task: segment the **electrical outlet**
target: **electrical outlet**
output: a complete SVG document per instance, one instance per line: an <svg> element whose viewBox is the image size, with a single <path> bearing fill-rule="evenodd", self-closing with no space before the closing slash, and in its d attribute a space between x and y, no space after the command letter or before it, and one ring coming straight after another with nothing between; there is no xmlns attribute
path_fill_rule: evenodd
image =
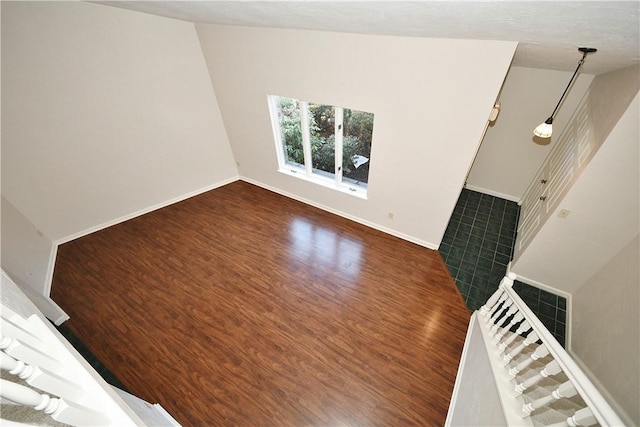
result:
<svg viewBox="0 0 640 427"><path fill-rule="evenodd" d="M563 218L565 218L570 214L571 210L567 209L561 209L558 214L558 217Z"/></svg>
<svg viewBox="0 0 640 427"><path fill-rule="evenodd" d="M394 217L394 213L393 212L389 212L388 214L388 218L391 219L395 218Z"/></svg>

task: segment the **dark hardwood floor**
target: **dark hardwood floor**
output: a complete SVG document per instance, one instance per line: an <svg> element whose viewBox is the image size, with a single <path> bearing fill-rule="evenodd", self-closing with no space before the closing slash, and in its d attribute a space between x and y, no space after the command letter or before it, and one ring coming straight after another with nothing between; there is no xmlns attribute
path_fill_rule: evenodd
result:
<svg viewBox="0 0 640 427"><path fill-rule="evenodd" d="M59 246L51 297L71 316L68 326L134 394L152 403L158 402L184 426L341 426L345 425L388 426L442 426L445 419L470 315L439 253L413 244L240 181Z"/></svg>

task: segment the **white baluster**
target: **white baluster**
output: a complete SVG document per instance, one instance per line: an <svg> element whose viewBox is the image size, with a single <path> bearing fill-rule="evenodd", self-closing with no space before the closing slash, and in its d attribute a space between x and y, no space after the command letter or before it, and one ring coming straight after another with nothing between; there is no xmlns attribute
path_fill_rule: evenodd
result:
<svg viewBox="0 0 640 427"><path fill-rule="evenodd" d="M510 378L512 379L516 377L518 373L522 372L525 369L532 363L537 360L548 355L549 351L545 345L541 343L536 349L530 356L514 367L512 367L509 371Z"/></svg>
<svg viewBox="0 0 640 427"><path fill-rule="evenodd" d="M479 310L479 311L482 316L483 317L487 317L487 316L491 310L498 301L501 296L504 295L504 291L501 289L497 289L490 297L487 301Z"/></svg>
<svg viewBox="0 0 640 427"><path fill-rule="evenodd" d="M0 335L0 350L3 350L7 354L19 360L22 360L34 366L41 366L51 372L63 372L63 365L53 358L39 349L33 347L14 338L3 335Z"/></svg>
<svg viewBox="0 0 640 427"><path fill-rule="evenodd" d="M27 364L20 360L17 360L1 351L0 353L0 369L7 370L10 374L18 376L32 386L67 399L76 400L80 400L85 392L81 387L66 379L39 367L35 367Z"/></svg>
<svg viewBox="0 0 640 427"><path fill-rule="evenodd" d="M494 339L494 343L499 343L507 332L514 326L518 323L524 320L524 316L519 310L513 317L509 324L503 327L499 332L495 334ZM517 311L519 309L514 305L512 305L513 311Z"/></svg>
<svg viewBox="0 0 640 427"><path fill-rule="evenodd" d="M37 410L41 410L50 415L58 409L59 405L59 399L55 398L52 398L45 394L40 394L34 390L22 385L5 380L0 379L0 395L5 398L19 404L30 406Z"/></svg>
<svg viewBox="0 0 640 427"><path fill-rule="evenodd" d="M103 414L88 408L60 399L51 397L46 394L40 394L34 390L22 385L11 382L6 380L0 379L0 396L7 399L22 405L30 406L51 416L54 420L73 425L106 426L110 424L109 418Z"/></svg>
<svg viewBox="0 0 640 427"><path fill-rule="evenodd" d="M499 326L498 327L498 322L503 321L509 308L513 306L513 302L509 297L496 312L492 317L494 318L493 323L489 332L490 336L494 334Z"/></svg>
<svg viewBox="0 0 640 427"><path fill-rule="evenodd" d="M568 427L566 426L574 427L583 426L588 427L597 424L597 421L591 410L588 408L584 408L577 411L573 416L568 418L564 421L560 423L547 426L550 427Z"/></svg>
<svg viewBox="0 0 640 427"><path fill-rule="evenodd" d="M572 397L576 395L577 391L571 382L567 381L559 386L559 387L548 396L543 397L533 401L523 406L523 412L529 416L535 410L547 405L555 400Z"/></svg>
<svg viewBox="0 0 640 427"><path fill-rule="evenodd" d="M3 350L9 347L13 341L13 339L4 335L0 334L0 349Z"/></svg>
<svg viewBox="0 0 640 427"><path fill-rule="evenodd" d="M3 352L0 352L0 369L9 371L13 375L18 375L22 379L27 379L32 375L34 370L33 367L15 359Z"/></svg>
<svg viewBox="0 0 640 427"><path fill-rule="evenodd" d="M525 390L545 378L556 375L562 371L561 367L555 359L546 365L540 372L540 373L526 380L521 383L516 385L515 389L518 394L522 394Z"/></svg>
<svg viewBox="0 0 640 427"><path fill-rule="evenodd" d="M513 285L514 280L518 277L517 276L514 272L509 272L502 278L499 286L502 288L506 287L511 288Z"/></svg>
<svg viewBox="0 0 640 427"><path fill-rule="evenodd" d="M492 309L490 316L485 317L485 320L487 324L493 324L501 311L501 304L502 304L509 298L508 294L504 293L499 299L498 301Z"/></svg>
<svg viewBox="0 0 640 427"><path fill-rule="evenodd" d="M503 310L507 312L503 314L502 320L492 326L489 333L493 335L497 333L498 329L505 327L507 323L507 319L511 316L517 311L518 311L518 307L514 304L512 300L510 300L503 306Z"/></svg>
<svg viewBox="0 0 640 427"><path fill-rule="evenodd" d="M499 349L500 350L498 354L502 354L514 340L523 334L527 331L531 329L531 327L528 321L524 320L518 328L515 333L507 338L500 344Z"/></svg>
<svg viewBox="0 0 640 427"><path fill-rule="evenodd" d="M505 366L516 356L525 348L531 344L537 341L539 338L536 332L532 330L522 342L511 351L503 356L504 366Z"/></svg>
<svg viewBox="0 0 640 427"><path fill-rule="evenodd" d="M34 370L32 366L28 365L21 361L16 360L2 351L0 351L0 369L9 371L13 375L18 375L22 379L27 379L32 375Z"/></svg>
<svg viewBox="0 0 640 427"><path fill-rule="evenodd" d="M34 348L39 348L46 345L45 341L37 334L42 333L42 329L38 323L38 321L32 318L26 319L3 306L2 319L0 326L3 335L12 337L18 339L22 342Z"/></svg>

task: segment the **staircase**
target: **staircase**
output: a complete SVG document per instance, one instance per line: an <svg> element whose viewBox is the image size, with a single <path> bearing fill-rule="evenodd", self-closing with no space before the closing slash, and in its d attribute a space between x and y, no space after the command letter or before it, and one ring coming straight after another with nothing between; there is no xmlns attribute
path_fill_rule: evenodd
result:
<svg viewBox="0 0 640 427"><path fill-rule="evenodd" d="M479 310L472 315L446 423L447 426L498 426L623 426L623 422L568 354L516 293L512 289L515 274L509 273L501 282L498 289Z"/></svg>
<svg viewBox="0 0 640 427"><path fill-rule="evenodd" d="M6 273L2 271L0 292L2 299L0 330L0 368L2 375L0 382L1 411L0 426L42 425L49 426L180 426L159 404L153 405L108 384L49 322Z"/></svg>

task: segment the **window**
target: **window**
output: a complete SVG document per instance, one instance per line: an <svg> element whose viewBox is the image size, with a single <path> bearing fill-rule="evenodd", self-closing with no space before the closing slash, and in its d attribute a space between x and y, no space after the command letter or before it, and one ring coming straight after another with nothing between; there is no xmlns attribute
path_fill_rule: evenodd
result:
<svg viewBox="0 0 640 427"><path fill-rule="evenodd" d="M362 197L366 197L368 184L374 115L371 113L328 105L309 102L278 96L269 96L269 102L279 164L279 171Z"/></svg>

